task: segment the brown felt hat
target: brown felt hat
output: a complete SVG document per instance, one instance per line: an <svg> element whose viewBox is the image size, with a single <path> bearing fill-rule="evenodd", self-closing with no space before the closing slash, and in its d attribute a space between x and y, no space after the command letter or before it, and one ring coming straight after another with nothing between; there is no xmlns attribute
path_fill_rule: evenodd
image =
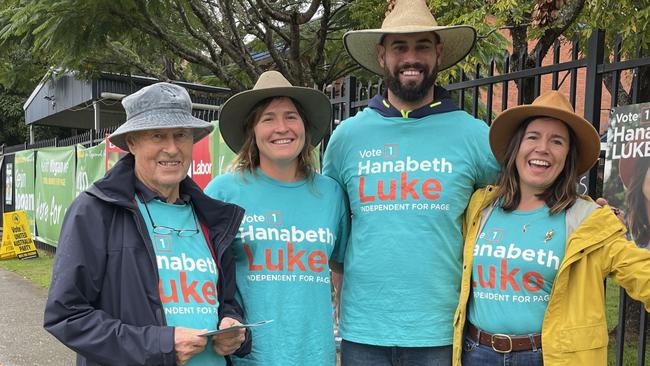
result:
<svg viewBox="0 0 650 366"><path fill-rule="evenodd" d="M577 139L576 143L578 155L577 168L579 174L584 174L597 162L600 152L600 140L597 131L587 120L576 114L571 104L564 94L558 91L552 90L541 95L534 100L532 104L519 106L508 109L500 114L494 121L490 129L489 137L491 149L495 157L502 165L505 161L507 145L521 124L531 117L549 117L557 119L565 123L574 133Z"/></svg>
<svg viewBox="0 0 650 366"><path fill-rule="evenodd" d="M345 48L352 58L363 67L376 74L383 75L384 71L378 62L376 46L385 34L402 34L428 32L435 32L444 46L441 63L439 69L441 71L454 65L464 58L471 50L476 40L476 32L474 28L466 25L450 26L439 26L424 0L397 0L393 10L386 16L380 29L372 29L349 31L343 37Z"/></svg>
<svg viewBox="0 0 650 366"><path fill-rule="evenodd" d="M332 118L332 108L329 99L324 93L312 88L294 86L280 73L276 71L268 71L261 74L253 89L241 92L231 97L223 104L219 117L219 126L223 139L232 151L239 152L245 140L245 120L254 106L262 100L273 97L289 97L298 102L305 112L307 121L303 121L310 132L312 146L316 146L327 132Z"/></svg>

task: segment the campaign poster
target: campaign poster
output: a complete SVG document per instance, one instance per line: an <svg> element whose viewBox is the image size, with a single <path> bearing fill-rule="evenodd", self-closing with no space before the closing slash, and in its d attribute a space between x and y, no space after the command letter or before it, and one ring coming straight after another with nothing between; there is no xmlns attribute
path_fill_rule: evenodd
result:
<svg viewBox="0 0 650 366"><path fill-rule="evenodd" d="M230 166L236 155L228 146L225 142L220 132L218 122L215 129L211 135L214 140L214 144L213 159L214 163L213 165L212 172L213 176L217 176L223 174L227 172Z"/></svg>
<svg viewBox="0 0 650 366"><path fill-rule="evenodd" d="M111 143L109 139L109 135L107 134L104 141L105 145L105 171L110 170L121 158L127 154L127 152L123 150Z"/></svg>
<svg viewBox="0 0 650 366"><path fill-rule="evenodd" d="M106 162L106 151L105 142L103 142L98 145L87 148L82 145L77 145L76 154L77 158L75 188L75 196L89 188L93 183L101 178L105 175L106 169L105 160Z"/></svg>
<svg viewBox="0 0 650 366"><path fill-rule="evenodd" d="M35 233L34 199L35 185L34 177L35 171L35 154L34 149L16 152L14 161L15 165L15 211L24 211L26 216L27 222L31 233Z"/></svg>
<svg viewBox="0 0 650 366"><path fill-rule="evenodd" d="M5 175L6 179L5 186L5 205L13 205L13 178L14 180L13 171L13 163L7 162L5 165Z"/></svg>
<svg viewBox="0 0 650 366"><path fill-rule="evenodd" d="M37 240L53 246L57 246L63 219L67 210L75 196L75 146L39 149L36 156L35 184L36 204L36 216Z"/></svg>
<svg viewBox="0 0 650 366"><path fill-rule="evenodd" d="M650 103L644 103L614 108L611 113L607 137L607 151L604 176L604 196L612 206L623 208L626 213L626 222L631 238L640 246L646 246L650 240L650 224L648 212L650 201L650 188L650 176L647 171L650 164Z"/></svg>

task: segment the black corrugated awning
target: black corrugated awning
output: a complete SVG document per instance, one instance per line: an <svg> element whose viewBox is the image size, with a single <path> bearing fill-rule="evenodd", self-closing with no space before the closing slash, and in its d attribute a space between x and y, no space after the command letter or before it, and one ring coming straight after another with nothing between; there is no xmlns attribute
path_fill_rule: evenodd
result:
<svg viewBox="0 0 650 366"><path fill-rule="evenodd" d="M133 93L141 88L160 81L154 78L108 74L102 74L97 80L83 80L76 78L72 72L57 76L55 71L50 71L32 93L24 105L26 124L31 125L43 125L83 129L90 129L95 128L95 103L98 108L99 129L119 125L125 121L126 115L119 100L124 96ZM216 120L218 116L218 107L232 94L230 89L183 82L173 82L186 88L190 94L194 104L193 113L196 117L208 121Z"/></svg>

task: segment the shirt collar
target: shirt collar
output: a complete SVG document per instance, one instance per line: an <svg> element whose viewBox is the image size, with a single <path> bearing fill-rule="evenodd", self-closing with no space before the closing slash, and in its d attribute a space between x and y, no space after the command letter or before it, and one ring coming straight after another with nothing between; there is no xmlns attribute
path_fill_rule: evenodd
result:
<svg viewBox="0 0 650 366"><path fill-rule="evenodd" d="M381 95L377 95L369 101L368 106L376 111L380 114L385 117L419 118L423 118L430 115L442 113L459 110L459 108L450 98L449 92L443 88L435 85L434 94L437 97L430 103L413 111L399 110L389 102L387 98Z"/></svg>
<svg viewBox="0 0 650 366"><path fill-rule="evenodd" d="M146 203L147 203L154 199L157 199L166 203L166 199L162 197L147 187L136 177L135 180L135 191L138 196ZM180 193L179 198L173 203L179 205L188 204L191 198L189 194Z"/></svg>

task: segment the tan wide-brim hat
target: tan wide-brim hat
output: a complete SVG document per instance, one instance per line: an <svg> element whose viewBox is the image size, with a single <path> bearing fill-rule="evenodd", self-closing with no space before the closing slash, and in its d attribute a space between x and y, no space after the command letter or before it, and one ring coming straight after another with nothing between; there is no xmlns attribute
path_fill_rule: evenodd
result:
<svg viewBox="0 0 650 366"><path fill-rule="evenodd" d="M352 58L363 67L376 74L383 75L384 71L378 62L376 46L380 43L382 36L389 34L404 34L408 33L433 32L437 33L443 46L442 58L439 71L449 68L465 58L474 46L476 39L476 32L473 27L464 25L454 26L439 26L424 0L398 0L394 8L385 18L380 29L372 29L349 31L343 37L345 48Z"/></svg>
<svg viewBox="0 0 650 366"><path fill-rule="evenodd" d="M585 119L576 114L569 100L560 92L554 90L543 94L534 100L532 104L519 106L508 109L500 114L494 121L490 129L489 137L491 149L497 161L504 165L506 158L505 154L509 143L512 137L523 122L532 117L551 117L564 122L574 133L577 139L576 143L578 155L577 168L579 174L585 174L597 161L600 154L600 141L598 133L592 125Z"/></svg>
<svg viewBox="0 0 650 366"><path fill-rule="evenodd" d="M288 97L299 103L306 115L307 121L303 121L311 136L310 145L317 146L328 131L332 116L332 107L328 97L324 93L312 88L294 86L280 73L276 71L268 71L261 74L253 89L241 92L228 99L223 105L219 117L219 125L222 136L227 145L235 152L239 152L245 140L245 125L246 119L254 106L262 100L273 97Z"/></svg>

